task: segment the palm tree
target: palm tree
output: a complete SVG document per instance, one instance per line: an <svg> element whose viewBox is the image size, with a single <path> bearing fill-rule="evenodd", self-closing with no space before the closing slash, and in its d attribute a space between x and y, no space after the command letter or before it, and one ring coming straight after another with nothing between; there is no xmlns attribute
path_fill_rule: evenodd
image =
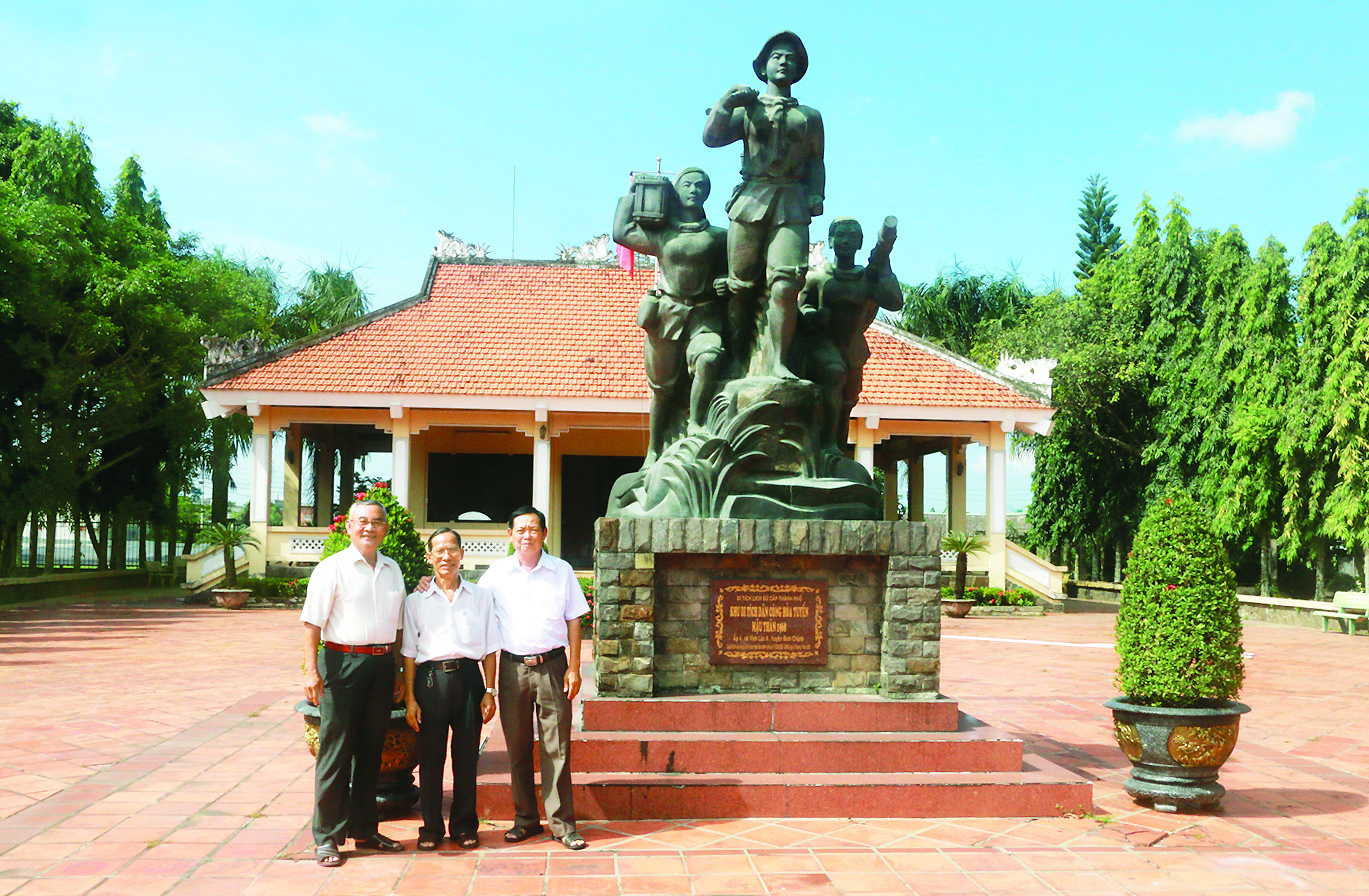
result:
<svg viewBox="0 0 1369 896"><path fill-rule="evenodd" d="M943 551L952 551L957 554L954 591L956 600L964 600L968 563L968 555L986 550L988 546L987 540L978 534L950 532L942 538L941 547Z"/></svg>
<svg viewBox="0 0 1369 896"><path fill-rule="evenodd" d="M260 546L261 542L245 524L235 520L224 523L211 523L201 530L200 541L211 548L220 548L223 553L226 587L235 589L237 582L235 550L239 547Z"/></svg>

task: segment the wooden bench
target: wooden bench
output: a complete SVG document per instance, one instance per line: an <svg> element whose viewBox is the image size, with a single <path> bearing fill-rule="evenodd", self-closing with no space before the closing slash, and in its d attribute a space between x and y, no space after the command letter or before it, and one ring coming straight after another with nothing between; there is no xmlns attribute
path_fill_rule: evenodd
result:
<svg viewBox="0 0 1369 896"><path fill-rule="evenodd" d="M1369 610L1369 593L1343 591L1334 593L1331 610L1314 610L1313 614L1321 618L1323 632L1329 631L1328 625L1329 619L1337 619L1343 633L1355 635L1358 624L1363 620L1369 628L1369 619L1366 615Z"/></svg>

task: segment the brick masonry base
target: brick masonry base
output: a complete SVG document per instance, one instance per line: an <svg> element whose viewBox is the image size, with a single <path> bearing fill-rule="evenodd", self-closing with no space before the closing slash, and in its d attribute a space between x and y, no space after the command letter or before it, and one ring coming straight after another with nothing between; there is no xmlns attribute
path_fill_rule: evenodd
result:
<svg viewBox="0 0 1369 896"><path fill-rule="evenodd" d="M922 522L601 518L596 522L595 658L597 691L602 697L660 696L680 694L773 693L876 694L901 699L934 700L939 693L940 583L939 529ZM716 579L817 580L825 583L828 596L828 655L825 665L715 665L710 662L709 606L711 581Z"/></svg>

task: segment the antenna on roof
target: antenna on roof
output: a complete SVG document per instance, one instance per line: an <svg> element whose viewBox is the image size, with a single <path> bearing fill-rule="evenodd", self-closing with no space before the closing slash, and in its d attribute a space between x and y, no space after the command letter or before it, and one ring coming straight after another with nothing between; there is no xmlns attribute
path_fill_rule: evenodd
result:
<svg viewBox="0 0 1369 896"><path fill-rule="evenodd" d="M511 191L511 242L510 259L516 258L516 164L512 168Z"/></svg>
<svg viewBox="0 0 1369 896"><path fill-rule="evenodd" d="M657 166L656 173L659 174L661 173L661 164L662 160L660 156L656 158Z"/></svg>

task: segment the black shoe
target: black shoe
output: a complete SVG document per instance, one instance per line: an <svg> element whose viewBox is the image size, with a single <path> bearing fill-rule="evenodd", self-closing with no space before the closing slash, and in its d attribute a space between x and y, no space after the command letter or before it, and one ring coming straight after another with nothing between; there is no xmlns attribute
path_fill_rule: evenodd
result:
<svg viewBox="0 0 1369 896"><path fill-rule="evenodd" d="M543 833L544 829L540 822L529 826L516 825L509 830L504 835L504 840L509 843L518 843L528 839L533 836Z"/></svg>
<svg viewBox="0 0 1369 896"><path fill-rule="evenodd" d="M365 839L356 839L355 844L356 848L384 852L401 852L405 850L404 844L378 833L376 833Z"/></svg>

